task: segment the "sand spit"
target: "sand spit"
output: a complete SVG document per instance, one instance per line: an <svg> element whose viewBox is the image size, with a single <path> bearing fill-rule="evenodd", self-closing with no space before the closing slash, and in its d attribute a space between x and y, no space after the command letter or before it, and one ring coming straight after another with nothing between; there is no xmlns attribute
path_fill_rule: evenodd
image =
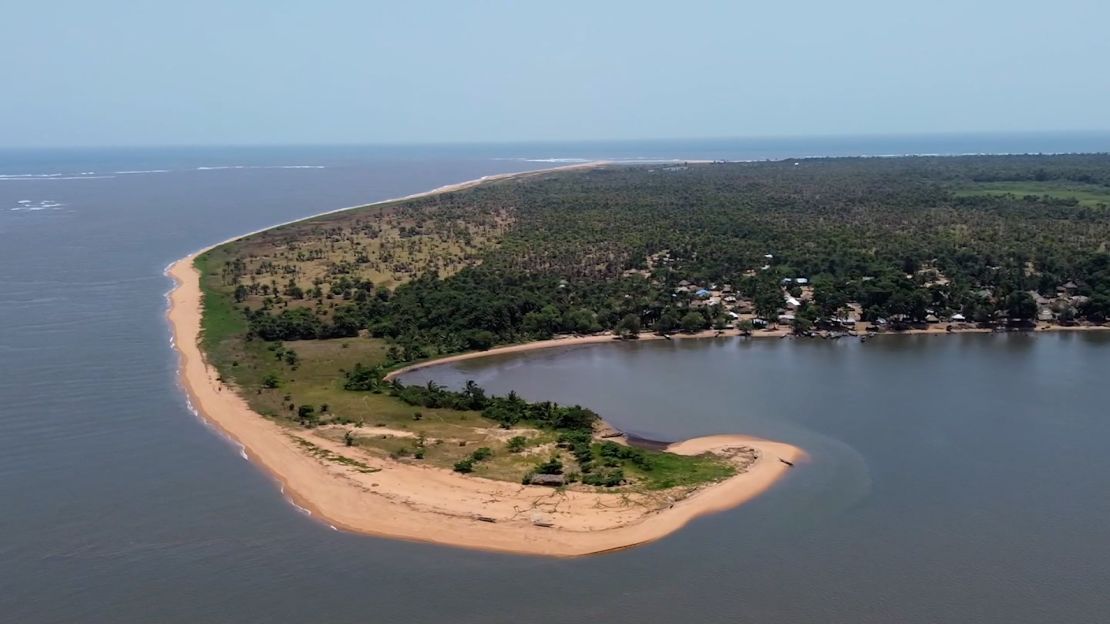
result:
<svg viewBox="0 0 1110 624"><path fill-rule="evenodd" d="M682 492L615 494L528 486L461 475L412 462L387 460L343 445L315 431L283 426L258 414L206 364L199 346L202 310L199 275L192 262L210 246L170 265L166 272L177 284L170 294L167 316L180 360L180 381L198 415L242 446L244 456L273 475L293 504L335 527L372 535L508 553L568 557L613 551L656 540L680 529L694 518L738 506L764 492L807 455L791 445L738 435L716 435L672 444L667 450L681 454L720 453L738 464L739 474L723 481ZM389 379L416 369L468 359L540 349L617 341L612 334L559 338L451 356L398 369L388 374ZM526 172L488 176L400 198L330 211L325 214L469 188L490 181L558 171L602 167L606 162L591 162ZM894 335L968 333L991 331L963 326L951 332L940 326L898 332ZM740 336L733 329L672 336L676 340ZM791 332L787 327L753 332L752 338L787 338ZM1103 327L1039 326L1036 332L1107 329ZM662 336L643 334L638 340L664 340ZM262 230L224 241L229 243Z"/></svg>
<svg viewBox="0 0 1110 624"><path fill-rule="evenodd" d="M529 486L459 475L447 470L380 458L329 440L309 430L284 427L255 413L205 362L198 345L202 310L199 277L192 255L173 264L168 272L177 285L170 295L169 317L180 359L180 380L198 414L241 444L248 458L272 474L295 504L336 527L360 533L478 549L547 556L579 556L625 548L662 538L699 516L738 506L768 489L791 468L781 460L796 462L804 458L804 452L790 445L741 436L725 435L699 438L672 445L669 450L684 454L717 452L744 457L742 473L718 483L698 488L679 499L674 492L620 495Z"/></svg>
<svg viewBox="0 0 1110 624"><path fill-rule="evenodd" d="M727 480L689 490L622 494L529 486L459 475L444 469L382 458L337 443L311 430L283 426L252 411L244 399L220 379L217 372L207 364L199 346L202 312L201 278L193 263L201 250L174 263L165 272L174 280L167 315L180 361L179 380L197 414L242 446L245 456L274 476L291 502L334 527L365 534L499 552L564 557L580 556L621 549L663 538L699 516L735 507L763 493L790 470L790 464L806 458L803 451L790 445L737 435L712 436L679 442L668 449L680 454L720 453L736 463L741 472ZM491 180L539 173L531 172L488 177L409 196L403 199L463 189ZM463 358L538 347L536 343L459 356ZM611 335L573 339L578 342L612 341ZM588 163L556 169L593 168L604 163Z"/></svg>

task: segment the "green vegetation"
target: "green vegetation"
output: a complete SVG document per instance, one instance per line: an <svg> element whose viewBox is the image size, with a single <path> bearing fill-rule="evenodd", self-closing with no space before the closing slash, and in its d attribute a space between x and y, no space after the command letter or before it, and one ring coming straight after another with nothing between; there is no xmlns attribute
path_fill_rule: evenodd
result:
<svg viewBox="0 0 1110 624"><path fill-rule="evenodd" d="M1110 212L1110 155L802 159L774 162L622 167L523 176L450 193L337 213L274 229L218 247L197 259L205 295L204 349L223 377L239 386L255 410L291 425L327 429L334 424L387 427L392 433L351 434L348 445L512 481L558 463L567 480L599 486L678 487L726 477L732 465L718 458L687 458L650 451L619 451L594 440L589 431L597 416L583 407L526 402L518 396L489 397L475 385L456 391L382 383L383 373L409 362L499 344L610 330L620 337L734 327L746 333L779 322L800 334L855 328L856 320L891 330L936 322L1025 327L1040 322L1102 324L1110 313Z"/></svg>
<svg viewBox="0 0 1110 624"><path fill-rule="evenodd" d="M402 460L421 461L466 474L516 481L536 462L530 452L555 453L556 462L561 451L555 444L560 432L574 431L590 439L598 415L580 406L562 406L548 402L528 403L514 393L504 397L489 396L472 381L456 392L429 382L425 387L383 381L384 371L402 362L403 352L380 339L363 337L282 342L265 340L246 331L245 323L238 333L224 332L207 353L224 378L237 384L253 408L288 426L310 429L341 444ZM235 292L222 282L218 272L205 271L205 306L223 307ZM302 448L321 460L344 464L362 472L372 471L366 465L295 436ZM585 485L657 489L650 479L584 480ZM703 462L726 463L718 458L679 458L678 467L688 461L695 475ZM495 432L504 430L520 433L506 438ZM568 466L583 470L568 456Z"/></svg>
<svg viewBox="0 0 1110 624"><path fill-rule="evenodd" d="M957 197L980 196L998 196L1034 202L1041 201L1057 201L1072 202L1078 206L1105 209L1110 206L1110 186L1072 182L1022 182L987 182L975 184L955 191Z"/></svg>
<svg viewBox="0 0 1110 624"><path fill-rule="evenodd" d="M202 320L202 337L204 349L210 352L224 341L243 334L247 331L247 321L242 312L236 307L233 299L223 295L222 289L211 279L202 279L201 283L205 304ZM202 276L210 276L219 273L219 265L227 260L229 250L224 246L199 256L195 261L195 266Z"/></svg>
<svg viewBox="0 0 1110 624"><path fill-rule="evenodd" d="M759 318L774 323L783 312L800 319L799 332L850 317L865 321L891 320L894 327L959 316L973 322L1023 324L1039 314L1042 319L1102 323L1110 312L1110 266L1105 245L1110 238L1110 215L1096 199L1110 193L1110 155L856 159L852 158L660 167L617 167L548 174L490 184L444 196L442 214L431 199L420 200L421 215L447 232L447 223L487 223L493 214L504 224L467 265L449 274L408 264L412 270L386 288L370 279L374 272L341 263L301 270L297 255L339 244L327 233L368 219L357 210L299 224L296 237L270 235L267 247L247 241L232 244L224 253L223 278L231 289L242 293L252 335L271 341L356 336L361 332L390 340L400 362L566 333L590 333L609 328L629 337L641 331L691 331ZM783 281L805 277L806 284Z"/></svg>
<svg viewBox="0 0 1110 624"><path fill-rule="evenodd" d="M369 466L364 463L322 448L300 437L292 436L291 439L300 447L311 455L325 461L341 464L353 468L359 472L370 474L381 470Z"/></svg>
<svg viewBox="0 0 1110 624"><path fill-rule="evenodd" d="M488 447L481 447L472 453L466 458L455 463L454 468L455 472L466 473L473 472L474 466L477 463L490 458L493 454L492 450Z"/></svg>

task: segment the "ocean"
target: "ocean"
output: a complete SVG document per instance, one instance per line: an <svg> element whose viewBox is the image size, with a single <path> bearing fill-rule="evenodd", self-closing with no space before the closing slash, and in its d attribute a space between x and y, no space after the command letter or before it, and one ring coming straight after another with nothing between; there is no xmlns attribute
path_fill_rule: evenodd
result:
<svg viewBox="0 0 1110 624"><path fill-rule="evenodd" d="M667 369L667 384L645 393L636 366L660 366L658 352L603 351L596 379L564 371L564 391L643 434L683 437L737 426L816 448L815 460L756 503L699 521L661 542L617 554L577 560L548 560L393 541L336 532L290 505L272 480L190 412L177 383L165 313L168 263L201 247L279 222L479 177L589 160L757 159L805 156L1110 151L1110 134L1049 134L467 145L0 150L0 614L12 622L562 622L576 620L623 622L985 622L1098 621L1108 608L1103 589L1110 581L1106 456L1098 446L1107 436L1097 376L1110 357L1101 337L967 338L844 345L840 352L783 340L756 347L701 345L681 356L716 366ZM536 395L550 391L524 360L473 371ZM643 401L664 389L671 400Z"/></svg>

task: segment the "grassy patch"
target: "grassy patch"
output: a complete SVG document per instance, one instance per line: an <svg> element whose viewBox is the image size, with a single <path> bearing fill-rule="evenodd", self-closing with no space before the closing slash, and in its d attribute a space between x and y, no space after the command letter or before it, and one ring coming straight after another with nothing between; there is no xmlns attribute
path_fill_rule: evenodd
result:
<svg viewBox="0 0 1110 624"><path fill-rule="evenodd" d="M651 470L644 470L634 465L626 464L624 469L629 476L635 479L648 489L657 490L679 487L688 487L721 480L737 474L735 466L716 455L710 454L695 456L686 456L657 451L645 451L650 462Z"/></svg>
<svg viewBox="0 0 1110 624"><path fill-rule="evenodd" d="M319 435L342 444L349 426L353 445L375 455L451 469L484 447L491 453L471 465L473 476L516 482L536 464L558 454L571 472L575 467L573 455L556 447L557 432L521 426L506 430L475 411L413 406L383 392L345 390L344 373L359 364L370 368L387 363L389 346L384 340L363 337L277 342L250 339L243 306L257 307L264 297L256 293L235 293L247 283L258 289L266 285L275 306L318 306L325 315L347 295L331 295L331 280L354 276L392 283L404 282L424 267L449 273L475 262L474 251L492 244L502 233L509 219L500 210L487 210L475 218L436 208L428 212L410 207L381 209L382 221L371 223L372 210L324 218L283 227L217 247L196 258L203 293L202 348L223 379L237 387L252 409L285 425L316 427ZM662 489L716 480L731 475L732 468L723 458L689 458L648 451L652 470L625 470L635 488ZM366 473L377 470L294 435L297 444L312 456ZM319 284L324 294L304 299L272 296L290 279L304 290ZM509 441L519 435L527 441L510 446ZM457 248L459 238L467 240L467 249Z"/></svg>
<svg viewBox="0 0 1110 624"><path fill-rule="evenodd" d="M311 455L316 458L350 467L362 473L372 473L379 472L380 469L371 467L364 463L359 461L333 452L322 448L306 440L297 436L290 437L303 449Z"/></svg>
<svg viewBox="0 0 1110 624"><path fill-rule="evenodd" d="M221 279L221 265L229 257L225 247L219 247L197 257L194 261L194 265L201 275L200 283L203 296L202 343L206 350L210 351L225 340L243 335L247 330L247 323L241 312L235 307L233 298L227 293Z"/></svg>
<svg viewBox="0 0 1110 624"><path fill-rule="evenodd" d="M1110 188L1095 184L1085 184L1073 182L1022 182L998 182L980 183L954 191L957 196L1011 196L1019 198L1030 196L1039 198L1048 197L1053 199L1074 200L1081 206L1090 207L1110 207Z"/></svg>

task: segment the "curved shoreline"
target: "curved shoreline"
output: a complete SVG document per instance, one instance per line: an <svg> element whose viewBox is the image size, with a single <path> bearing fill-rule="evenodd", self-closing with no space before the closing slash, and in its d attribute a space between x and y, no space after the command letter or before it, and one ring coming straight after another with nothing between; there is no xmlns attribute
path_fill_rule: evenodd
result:
<svg viewBox="0 0 1110 624"><path fill-rule="evenodd" d="M789 471L788 463L804 460L806 453L792 445L738 435L724 435L696 438L671 445L668 450L682 454L753 452L756 458L733 477L688 491L676 501L663 493L618 494L570 489L565 491L459 475L447 470L369 456L305 430L284 427L254 412L205 360L199 344L203 311L199 272L193 264L196 257L216 244L172 263L165 272L176 284L168 295L167 317L179 359L179 381L197 415L240 445L244 456L274 477L291 503L336 528L370 535L505 553L570 557L614 551L653 541L675 532L697 517L736 507L766 491ZM406 199L467 188L486 181L564 169L595 167L603 163L586 164L487 177L400 198ZM320 458L327 455L357 462L334 462ZM613 339L607 335L586 338L590 342ZM469 357L491 354L484 351Z"/></svg>
<svg viewBox="0 0 1110 624"><path fill-rule="evenodd" d="M487 350L459 353L409 364L390 371L384 375L384 381L390 381L411 372L467 360L562 347L618 342L629 343L664 340L687 340L738 337L742 336L741 332L735 329L721 330L706 330L692 334L674 334L666 337L651 333L641 333L636 339L623 339L611 333L605 333L582 336L562 336L549 339L493 347ZM964 328L947 331L942 325L926 329L912 329L876 334L876 336L910 336L915 335L938 336L999 333L987 328ZM1027 334L1086 331L1110 331L1110 326L1071 326L1045 325L1030 329L1004 333ZM765 338L793 338L792 329L783 327L778 329L756 331L745 337L754 339Z"/></svg>
<svg viewBox="0 0 1110 624"><path fill-rule="evenodd" d="M177 284L171 293L169 315L181 363L180 380L196 412L242 446L247 458L274 476L293 503L338 528L371 535L509 553L569 557L613 551L657 540L679 529L697 517L735 507L760 495L786 474L790 468L779 459L797 463L806 455L791 445L743 436L712 436L679 442L667 450L691 455L743 446L754 449L761 455L747 470L721 482L703 487L677 502L645 499L622 507L619 494L572 491L560 492L541 486L528 486L457 475L448 470L373 458L357 458L377 471L365 473L346 465L325 462L305 451L303 442L343 455L351 452L308 432L286 428L252 411L244 399L219 381L217 374L204 360L198 344L201 317L199 277L191 255L173 264L168 272ZM536 513L554 526L537 526Z"/></svg>

